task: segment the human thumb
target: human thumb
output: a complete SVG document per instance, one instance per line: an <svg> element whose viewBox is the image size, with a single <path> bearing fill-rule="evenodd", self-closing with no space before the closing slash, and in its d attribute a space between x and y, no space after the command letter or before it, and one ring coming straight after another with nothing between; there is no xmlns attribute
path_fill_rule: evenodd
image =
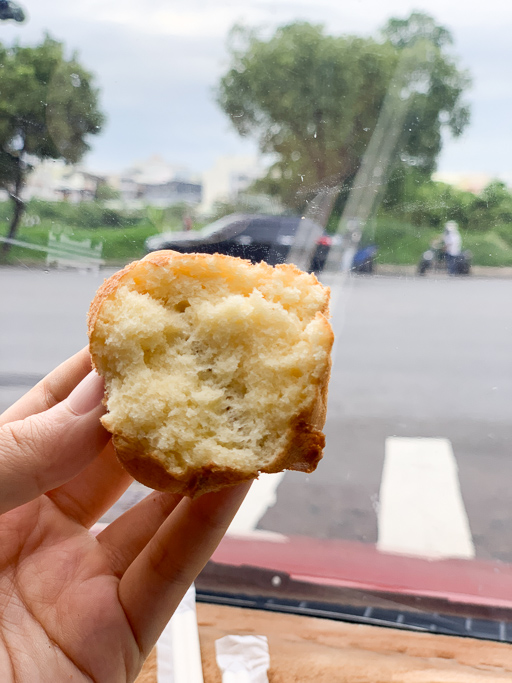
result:
<svg viewBox="0 0 512 683"><path fill-rule="evenodd" d="M0 514L26 503L72 479L80 472L102 451L110 436L99 422L104 409L101 403L104 392L103 379L93 370L81 381L64 401L45 411L18 421L9 423L0 428Z"/></svg>

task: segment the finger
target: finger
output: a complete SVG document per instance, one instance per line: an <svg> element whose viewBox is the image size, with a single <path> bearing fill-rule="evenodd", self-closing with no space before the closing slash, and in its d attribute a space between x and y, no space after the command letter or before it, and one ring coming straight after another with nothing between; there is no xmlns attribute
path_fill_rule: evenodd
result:
<svg viewBox="0 0 512 683"><path fill-rule="evenodd" d="M101 454L78 475L70 481L57 488L50 491L46 494L57 506L62 512L88 529L108 511L132 483L134 479L120 466L111 441L109 441Z"/></svg>
<svg viewBox="0 0 512 683"><path fill-rule="evenodd" d="M87 346L80 351L60 365L9 408L0 416L0 427L9 422L13 422L44 411L54 406L66 398L76 386L91 370L91 360Z"/></svg>
<svg viewBox="0 0 512 683"><path fill-rule="evenodd" d="M182 496L178 494L164 493L155 491L122 515L97 535L97 539L109 557L112 570L116 576L121 577L134 560L145 547L163 523L182 500Z"/></svg>
<svg viewBox="0 0 512 683"><path fill-rule="evenodd" d="M68 398L47 411L7 424L0 428L0 514L25 503L70 480L83 470L103 449L111 436L102 426L99 419L104 412L101 402L104 392L102 379L92 371L73 391Z"/></svg>
<svg viewBox="0 0 512 683"><path fill-rule="evenodd" d="M215 493L206 494L195 500L184 498L148 544L127 569L119 584L119 597L142 653L147 656L190 585L204 566L222 538L251 484L243 484Z"/></svg>

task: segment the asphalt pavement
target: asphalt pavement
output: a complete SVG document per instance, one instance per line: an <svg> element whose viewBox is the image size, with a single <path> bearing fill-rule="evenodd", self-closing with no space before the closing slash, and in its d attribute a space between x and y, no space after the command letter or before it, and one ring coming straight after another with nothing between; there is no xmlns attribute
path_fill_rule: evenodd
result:
<svg viewBox="0 0 512 683"><path fill-rule="evenodd" d="M259 520L258 529L326 538L341 538L376 543L378 539L379 496L387 440L390 436L449 439L457 462L460 487L477 556L512 561L512 495L511 421L512 393L512 279L385 277L353 276L334 289L333 325L336 338L326 429L327 445L324 458L315 474L285 473L275 492L276 501ZM86 343L86 317L88 306L98 286L111 271L99 274L6 268L0 269L0 412L23 393L39 378Z"/></svg>
<svg viewBox="0 0 512 683"><path fill-rule="evenodd" d="M512 561L512 496L510 492L512 477L512 312L508 303L512 294L512 281L495 279L405 278L352 276L339 296L333 317L336 345L325 431L327 439L326 453L317 471L304 481L303 475L287 472L278 489L277 502L261 519L258 527L287 534L313 535L324 538L341 538L376 543L378 539L379 496L387 437L449 438L458 465L460 485L477 556Z"/></svg>

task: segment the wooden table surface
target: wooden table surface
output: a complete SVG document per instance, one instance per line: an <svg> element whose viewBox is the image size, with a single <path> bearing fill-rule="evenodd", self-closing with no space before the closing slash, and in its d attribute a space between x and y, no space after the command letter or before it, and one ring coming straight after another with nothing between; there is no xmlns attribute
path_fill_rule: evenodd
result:
<svg viewBox="0 0 512 683"><path fill-rule="evenodd" d="M226 635L266 635L269 642L270 658L269 683L472 683L512 681L512 645L464 638L403 631L395 629L351 624L322 619L205 604L197 604L197 612L205 683L221 683L221 675L215 661L214 641ZM156 683L156 660L153 651L136 683Z"/></svg>

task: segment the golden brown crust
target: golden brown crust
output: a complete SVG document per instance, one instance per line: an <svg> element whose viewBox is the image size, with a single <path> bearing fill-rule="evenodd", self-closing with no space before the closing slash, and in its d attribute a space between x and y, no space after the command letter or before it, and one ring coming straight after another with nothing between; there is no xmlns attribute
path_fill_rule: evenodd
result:
<svg viewBox="0 0 512 683"><path fill-rule="evenodd" d="M286 469L307 472L313 472L322 457L325 440L322 430L326 417L328 384L331 370L330 364L323 376L318 379L316 399L310 409L297 417L290 429L286 445L269 466L247 471L242 471L227 467L220 467L214 463L198 468L189 468L184 471L168 470L161 464L161 457L156 453L140 451L140 444L117 434L113 434L113 443L120 463L136 480L153 489L172 492L192 497L257 478L259 472L276 473ZM98 291L90 307L88 318L88 328L93 366L98 368L92 349L95 324L104 302L115 293L125 277L146 261L157 266L168 267L171 262L185 258L196 260L215 259L216 263L228 266L234 260L239 264L240 260L226 255L182 254L170 250L151 253L140 261L134 261L105 281ZM325 304L317 316L324 323L332 344L334 337L329 321L329 295ZM303 275L302 271L291 264L281 264L276 269L287 269L295 275ZM260 264L271 274L273 268L267 264ZM312 276L314 285L319 282ZM251 265L249 261L244 261L247 265Z"/></svg>
<svg viewBox="0 0 512 683"><path fill-rule="evenodd" d="M87 320L89 339L92 335L98 315L105 301L116 292L122 281L128 274L142 263L147 262L157 266L167 267L174 261L183 259L202 260L206 258L215 258L216 261L228 264L234 260L250 265L250 261L219 254L212 255L206 254L183 254L170 250L164 250L148 254L142 260L132 262L109 278L105 280L98 290L90 306ZM292 264L281 264L274 267L278 270L284 269L296 275L302 275L302 271ZM320 311L327 320L330 316L329 309L329 297L327 297L325 305ZM261 262L260 266L272 271L273 267ZM315 275L311 273L311 278L315 284L320 284ZM329 287L323 287L329 293Z"/></svg>
<svg viewBox="0 0 512 683"><path fill-rule="evenodd" d="M157 456L150 453L141 454L134 446L124 439L114 436L113 441L117 456L120 462L129 474L141 483L156 490L177 493L194 498L206 493L254 479L258 476L258 472L242 472L226 467L219 467L213 463L199 468L189 468L180 475L171 473L166 470Z"/></svg>
<svg viewBox="0 0 512 683"><path fill-rule="evenodd" d="M218 490L257 478L260 472L271 473L281 472L286 469L309 473L315 470L321 458L325 444L325 436L320 430L313 427L306 416L298 418L291 431L287 446L276 457L271 466L248 471L242 471L227 467L220 467L214 463L198 468L190 468L180 475L170 472L164 468L157 454L141 453L133 443L117 435L112 436L117 456L126 471L139 482L153 489L181 494L194 498L204 493Z"/></svg>

